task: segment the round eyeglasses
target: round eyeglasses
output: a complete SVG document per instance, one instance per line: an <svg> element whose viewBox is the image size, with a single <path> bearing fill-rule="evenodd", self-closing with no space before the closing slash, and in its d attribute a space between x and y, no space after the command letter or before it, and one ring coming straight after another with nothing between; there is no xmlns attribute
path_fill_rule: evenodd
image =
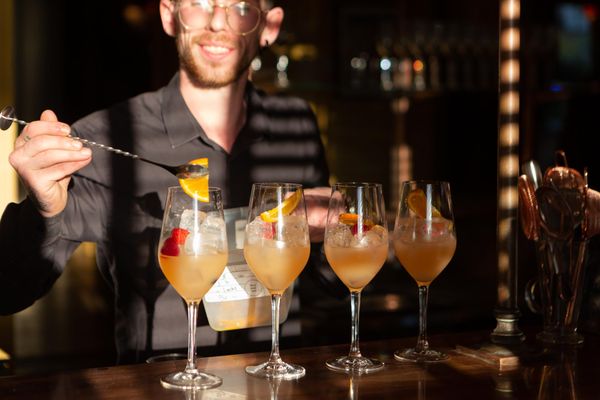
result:
<svg viewBox="0 0 600 400"><path fill-rule="evenodd" d="M261 17L264 12L258 7L248 2L244 1L233 3L229 5L217 4L210 0L183 0L177 3L177 10L179 19L182 25L188 30L203 29L209 25L214 15L216 7L224 10L226 14L226 22L230 29L235 33L243 36L251 33L257 29L260 23Z"/></svg>

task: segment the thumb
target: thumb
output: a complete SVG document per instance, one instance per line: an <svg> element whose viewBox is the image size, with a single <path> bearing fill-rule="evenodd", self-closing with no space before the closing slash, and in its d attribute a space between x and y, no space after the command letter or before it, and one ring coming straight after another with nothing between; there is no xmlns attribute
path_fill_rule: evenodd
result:
<svg viewBox="0 0 600 400"><path fill-rule="evenodd" d="M49 110L45 110L41 115L41 116L40 120L45 121L51 122L55 122L59 120L58 119L56 115L53 111Z"/></svg>

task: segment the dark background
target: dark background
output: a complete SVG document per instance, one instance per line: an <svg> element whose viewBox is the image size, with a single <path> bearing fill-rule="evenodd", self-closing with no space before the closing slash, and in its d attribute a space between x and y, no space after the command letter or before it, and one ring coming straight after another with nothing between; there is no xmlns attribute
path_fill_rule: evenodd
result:
<svg viewBox="0 0 600 400"><path fill-rule="evenodd" d="M412 177L445 180L451 182L459 244L452 262L431 288L430 333L472 329L492 330L495 324L493 311L496 300L496 226L498 3L475 0L369 0L281 0L287 15L279 41L262 54L262 68L254 73L255 82L269 92L284 92L306 98L315 107L325 142L333 180L377 181L384 184L388 210L393 215L397 178L391 153L401 145L412 150ZM16 108L21 119L36 119L44 108L53 109L68 124L89 113L142 92L156 89L167 83L178 66L173 40L162 33L156 0L84 2L69 0L20 0L15 3ZM536 159L544 169L552 165L555 149L565 148L570 165L580 170L589 167L591 188L600 188L600 170L596 144L600 95L599 7L596 1L523 0L521 16L521 161ZM52 339L52 331L68 329L60 350L52 350L53 341L45 340L46 351L12 362L15 371L107 364L112 362L111 311L110 297L91 268L85 278L67 275L72 296L67 306L56 300L56 292L36 305L48 313L73 316L68 321L49 319L35 326ZM364 292L360 339L416 335L417 287L393 258ZM306 304L302 316L305 341L290 341L288 345L338 343L349 341L349 298L310 292L302 297ZM597 261L590 263L581 328L597 331L596 297ZM525 283L535 275L534 246L519 233L519 297ZM396 69L401 61L422 61L425 68L420 74L413 67L408 75L389 75L379 67L384 58ZM522 325L535 327L540 318L529 312L521 299ZM77 296L91 295L99 305L91 312ZM290 63L282 76L276 66L281 56L287 56ZM91 280L87 294L81 294L79 279ZM591 260L597 260L596 243L592 243ZM41 360L54 360L43 368Z"/></svg>

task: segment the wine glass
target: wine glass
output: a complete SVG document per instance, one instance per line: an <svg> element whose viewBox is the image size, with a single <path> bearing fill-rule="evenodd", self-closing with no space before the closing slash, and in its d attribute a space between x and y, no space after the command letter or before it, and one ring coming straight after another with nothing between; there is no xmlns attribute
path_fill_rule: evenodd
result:
<svg viewBox="0 0 600 400"><path fill-rule="evenodd" d="M281 296L303 269L309 257L310 249L309 233L303 192L301 184L283 183L259 183L252 186L244 245L244 256L250 268L261 283L271 293L272 333L272 349L268 361L259 365L246 367L246 372L254 376L272 379L295 379L305 375L304 367L283 362L279 353L279 311Z"/></svg>
<svg viewBox="0 0 600 400"><path fill-rule="evenodd" d="M393 244L396 256L405 269L417 283L419 295L419 334L416 347L395 352L394 357L398 360L425 362L443 361L449 357L445 354L429 348L426 329L427 317L428 290L431 283L442 271L450 261L454 254L456 246L456 236L449 183L433 181L411 181L402 183L399 203L393 235Z"/></svg>
<svg viewBox="0 0 600 400"><path fill-rule="evenodd" d="M380 270L386 260L388 252L388 233L381 185L372 183L339 183L333 185L329 204L324 243L326 258L339 279L349 288L351 297L351 342L349 354L326 362L327 367L333 370L360 374L380 370L384 365L381 361L362 356L359 347L359 319L361 292Z"/></svg>
<svg viewBox="0 0 600 400"><path fill-rule="evenodd" d="M208 188L208 198L198 198L188 195L179 187L169 187L158 249L159 264L166 278L187 304L188 314L188 350L187 363L184 371L173 373L161 379L162 385L167 388L186 389L205 389L219 386L222 382L221 378L198 370L196 366L196 326L198 307L203 296L220 277L226 265L228 254L226 230L223 212L221 190L217 188Z"/></svg>

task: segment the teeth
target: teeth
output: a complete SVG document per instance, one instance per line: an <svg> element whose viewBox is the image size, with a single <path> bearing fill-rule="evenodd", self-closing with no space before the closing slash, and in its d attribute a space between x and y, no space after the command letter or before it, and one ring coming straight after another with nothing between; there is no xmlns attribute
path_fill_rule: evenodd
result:
<svg viewBox="0 0 600 400"><path fill-rule="evenodd" d="M217 46L204 46L204 48L207 52L215 54L224 54L230 51L229 50L229 49L225 47Z"/></svg>

